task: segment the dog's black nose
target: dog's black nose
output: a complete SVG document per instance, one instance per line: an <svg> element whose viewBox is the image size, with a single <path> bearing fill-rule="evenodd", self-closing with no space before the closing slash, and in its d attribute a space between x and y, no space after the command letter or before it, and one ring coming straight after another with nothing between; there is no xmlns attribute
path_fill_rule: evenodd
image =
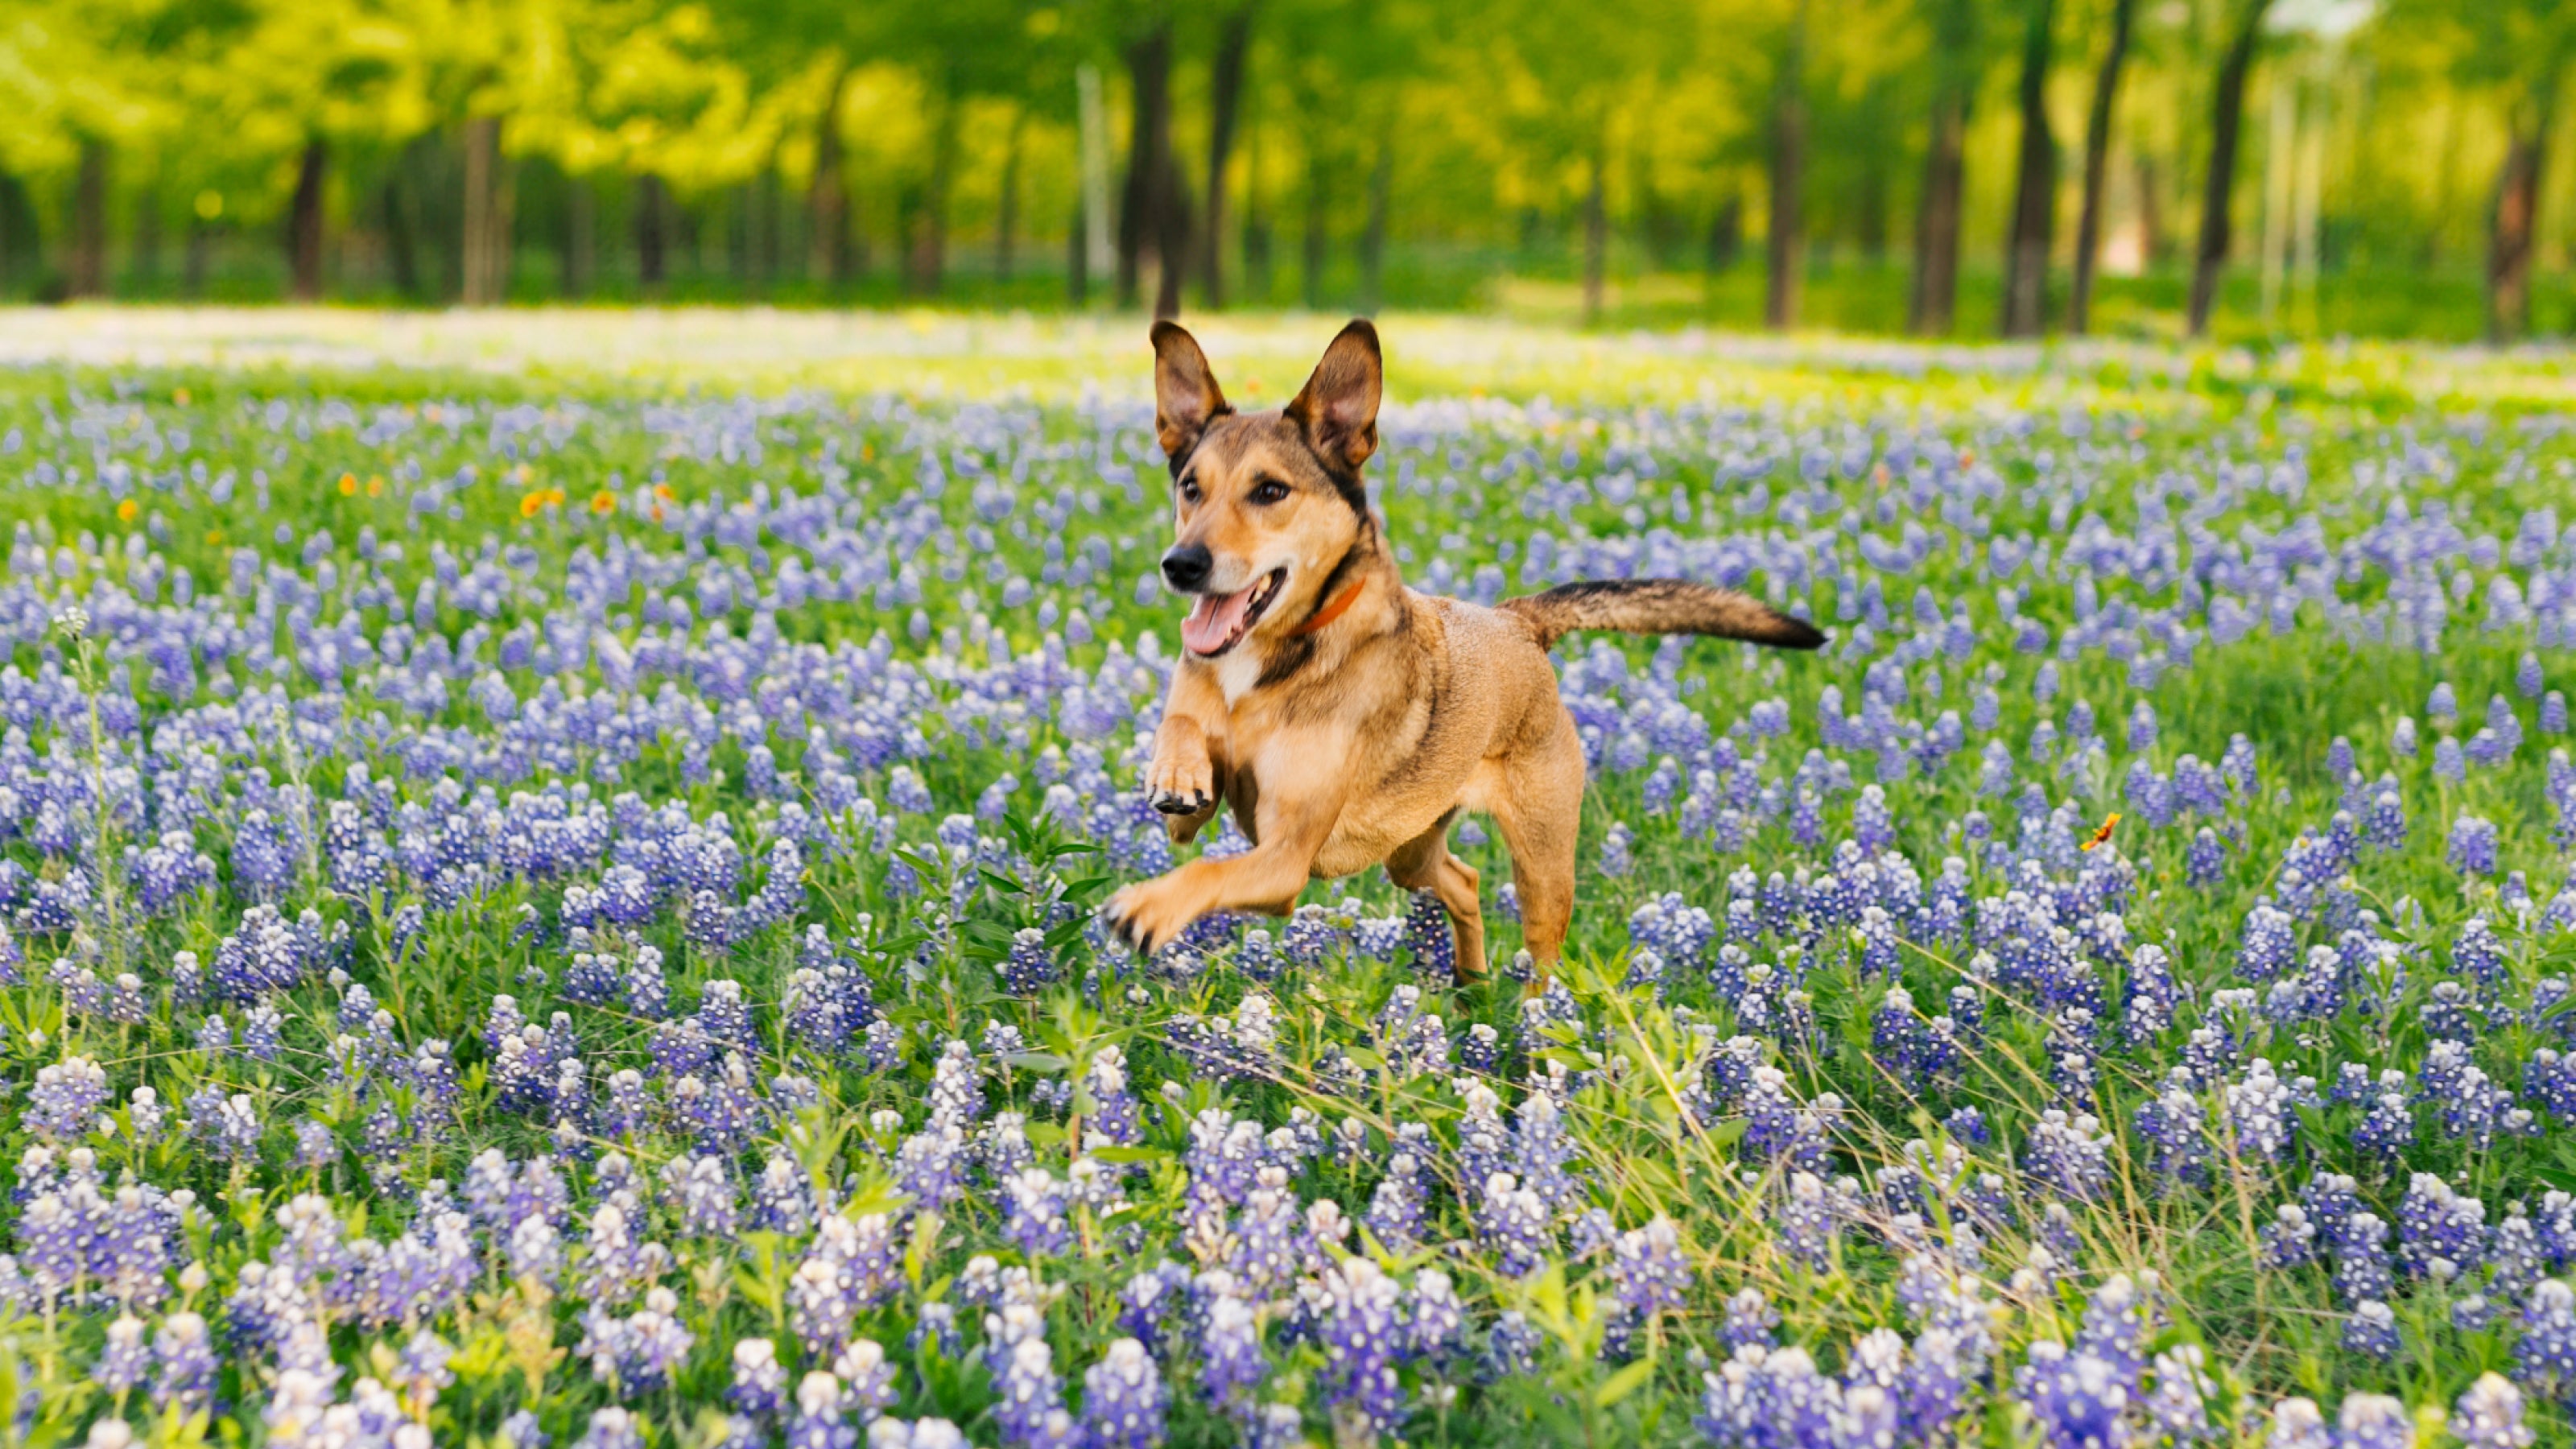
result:
<svg viewBox="0 0 2576 1449"><path fill-rule="evenodd" d="M1204 585L1212 569L1213 559L1209 549L1201 543L1175 545L1161 559L1162 574L1173 589L1184 591L1195 591Z"/></svg>

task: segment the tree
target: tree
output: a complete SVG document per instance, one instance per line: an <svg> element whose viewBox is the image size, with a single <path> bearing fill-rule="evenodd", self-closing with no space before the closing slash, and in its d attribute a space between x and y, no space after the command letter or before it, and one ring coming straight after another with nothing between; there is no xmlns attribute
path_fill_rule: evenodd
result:
<svg viewBox="0 0 2576 1449"><path fill-rule="evenodd" d="M1764 325L1776 331L1796 326L1802 270L1806 105L1805 53L1808 41L1809 0L1798 0L1785 34L1773 88L1769 182L1771 214L1766 245L1768 267Z"/></svg>
<svg viewBox="0 0 2576 1449"><path fill-rule="evenodd" d="M1173 24L1168 14L1154 13L1144 19L1122 48L1131 86L1130 146L1120 212L1117 293L1120 306L1135 306L1145 262L1152 260L1158 275L1153 314L1160 319L1179 315L1180 277L1186 261L1187 207L1172 146L1170 80Z"/></svg>
<svg viewBox="0 0 2576 1449"><path fill-rule="evenodd" d="M1913 278L1909 301L1908 330L1923 335L1948 334L1954 321L1965 176L1966 130L1981 68L1978 0L1931 0L1930 65L1932 84L1921 196L1917 214Z"/></svg>
<svg viewBox="0 0 2576 1449"><path fill-rule="evenodd" d="M2021 125L2016 174L2016 201L2008 235L2002 328L2004 337L2034 337L2043 330L2046 312L2046 286L2055 207L2056 151L2046 108L2046 83L2051 58L2054 0L2024 0L2025 38L2018 93Z"/></svg>
<svg viewBox="0 0 2576 1449"><path fill-rule="evenodd" d="M2400 42L2420 54L2441 57L2450 83L2501 113L2505 143L2486 217L2485 273L2488 335L2497 344L2517 339L2530 329L2531 286L2550 133L2558 121L2561 91L2571 57L2576 57L2576 7L2565 0L2483 0L2476 5L2452 6L2433 0L2399 0L2387 20Z"/></svg>
<svg viewBox="0 0 2576 1449"><path fill-rule="evenodd" d="M2092 288L2098 259L2111 134L2122 70L2126 59L2133 20L2134 0L2112 0L2111 31L2096 79L2087 120L2082 183L2082 198L2067 323L2069 332L2081 336L2089 330Z"/></svg>
<svg viewBox="0 0 2576 1449"><path fill-rule="evenodd" d="M2218 70L2212 100L2209 159L2187 323L2190 336L2204 337L2231 242L2230 208L2242 126L2244 91L2272 0L2236 0L2236 21Z"/></svg>
<svg viewBox="0 0 2576 1449"><path fill-rule="evenodd" d="M1222 258L1228 168L1242 102L1245 70L1253 32L1253 4L1243 0L1220 20L1210 79L1210 135L1205 189L1206 203L1198 250L1201 288L1210 309L1222 307L1225 292Z"/></svg>

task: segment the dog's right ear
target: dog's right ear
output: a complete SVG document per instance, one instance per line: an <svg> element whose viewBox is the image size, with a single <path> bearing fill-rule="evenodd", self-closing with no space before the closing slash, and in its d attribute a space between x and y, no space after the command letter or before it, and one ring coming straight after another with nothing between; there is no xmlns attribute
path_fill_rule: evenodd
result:
<svg viewBox="0 0 2576 1449"><path fill-rule="evenodd" d="M1222 394L1204 354L1189 331L1167 320L1155 322L1150 335L1156 354L1155 379L1157 436L1175 476L1211 421L1234 411Z"/></svg>

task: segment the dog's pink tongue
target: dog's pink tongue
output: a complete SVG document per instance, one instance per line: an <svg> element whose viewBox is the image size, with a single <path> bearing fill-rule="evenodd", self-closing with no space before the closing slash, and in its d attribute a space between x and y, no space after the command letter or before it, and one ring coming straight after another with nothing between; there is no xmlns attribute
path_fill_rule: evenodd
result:
<svg viewBox="0 0 2576 1449"><path fill-rule="evenodd" d="M1244 616L1251 590L1247 588L1229 595L1200 594L1182 624L1182 635L1185 645L1194 652L1205 654L1221 649L1229 642Z"/></svg>

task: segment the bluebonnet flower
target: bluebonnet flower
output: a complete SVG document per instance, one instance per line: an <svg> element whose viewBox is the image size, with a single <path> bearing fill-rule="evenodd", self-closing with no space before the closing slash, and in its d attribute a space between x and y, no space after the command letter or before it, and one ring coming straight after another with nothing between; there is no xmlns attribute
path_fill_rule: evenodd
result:
<svg viewBox="0 0 2576 1449"><path fill-rule="evenodd" d="M208 1408L222 1366L205 1320L193 1311L182 1310L164 1317L155 1333L153 1351L155 1366L152 1388L153 1404L166 1411L175 1408L184 1414Z"/></svg>
<svg viewBox="0 0 2576 1449"><path fill-rule="evenodd" d="M2244 1078L2227 1086L2223 1094L2223 1119L2231 1132L2235 1150L2246 1157L2275 1162L2286 1157L2296 1136L2298 1123L2289 1084L2280 1080L2269 1060L2258 1057L2249 1062Z"/></svg>
<svg viewBox="0 0 2576 1449"><path fill-rule="evenodd" d="M1432 891L1409 892L1403 925L1404 943L1410 953L1415 972L1444 982L1452 976L1457 965L1455 939L1445 911Z"/></svg>
<svg viewBox="0 0 2576 1449"><path fill-rule="evenodd" d="M625 1392L648 1393L663 1386L694 1345L695 1335L677 1320L678 1299L668 1289L656 1287L648 1291L643 1307L625 1319L614 1318L602 1307L594 1306L583 1317L584 1336L573 1355L589 1361L594 1375Z"/></svg>
<svg viewBox="0 0 2576 1449"><path fill-rule="evenodd" d="M1345 1258L1326 1272L1323 1278L1328 1308L1316 1331L1325 1359L1318 1383L1326 1402L1339 1406L1358 1422L1379 1433L1390 1433L1400 1424L1405 1395L1397 1367L1403 1348L1399 1324L1400 1287L1367 1258Z"/></svg>
<svg viewBox="0 0 2576 1449"><path fill-rule="evenodd" d="M834 1389L838 1395L838 1407L871 1422L896 1402L895 1371L882 1346L872 1339L856 1338L845 1345L833 1362ZM800 1396L800 1412L804 1409Z"/></svg>
<svg viewBox="0 0 2576 1449"><path fill-rule="evenodd" d="M147 1327L142 1320L130 1314L121 1315L108 1325L105 1344L91 1371L92 1379L111 1394L122 1396L142 1386L151 1370L153 1357L145 1336Z"/></svg>
<svg viewBox="0 0 2576 1449"><path fill-rule="evenodd" d="M1199 1344L1201 1364L1197 1380L1201 1394L1217 1411L1239 1419L1247 1413L1269 1371L1262 1353L1260 1328L1251 1304L1229 1291L1209 1294L1204 1333ZM1218 1272L1230 1284L1231 1277Z"/></svg>
<svg viewBox="0 0 2576 1449"><path fill-rule="evenodd" d="M38 1069L34 1084L29 1090L22 1120L39 1134L56 1141L81 1139L97 1128L99 1113L111 1096L104 1070L91 1058L75 1055Z"/></svg>
<svg viewBox="0 0 2576 1449"><path fill-rule="evenodd" d="M798 1383L794 1397L795 1413L786 1426L785 1439L789 1449L855 1449L858 1439L844 1421L844 1394L839 1379L829 1370L816 1370L807 1372Z"/></svg>
<svg viewBox="0 0 2576 1449"><path fill-rule="evenodd" d="M736 1412L756 1418L775 1418L788 1404L788 1371L778 1360L778 1346L764 1338L738 1338L734 1343L734 1382L724 1390L724 1402Z"/></svg>
<svg viewBox="0 0 2576 1449"><path fill-rule="evenodd" d="M2134 1370L2090 1351L2074 1349L2043 1338L2031 1344L2024 1364L2016 1373L2016 1389L2045 1441L2059 1449L2081 1449L2118 1442L2141 1387Z"/></svg>
<svg viewBox="0 0 2576 1449"><path fill-rule="evenodd" d="M2110 1180L2108 1153L2112 1138L2100 1132L2100 1122L2089 1114L2070 1115L2062 1109L2049 1108L2033 1123L2024 1146L2024 1169L2061 1193L2078 1198L2094 1197L2106 1189Z"/></svg>
<svg viewBox="0 0 2576 1449"><path fill-rule="evenodd" d="M1102 1360L1085 1371L1082 1423L1085 1444L1096 1449L1150 1449L1164 1441L1164 1390L1161 1374L1141 1343L1133 1338L1114 1339Z"/></svg>
<svg viewBox="0 0 2576 1449"><path fill-rule="evenodd" d="M1624 822L1613 821L1607 829L1601 847L1597 869L1604 877L1617 878L1626 876L1633 868L1631 833Z"/></svg>
<svg viewBox="0 0 2576 1449"><path fill-rule="evenodd" d="M2338 1449L2414 1449L2416 1439L2413 1421L2401 1402L2388 1396L2366 1393L2354 1393L2346 1396L2338 1415Z"/></svg>
<svg viewBox="0 0 2576 1449"><path fill-rule="evenodd" d="M2345 1321L2341 1341L2345 1348L2371 1359L2384 1361L2394 1356L2400 1345L2394 1314L2386 1303L2373 1300L2360 1303Z"/></svg>
<svg viewBox="0 0 2576 1449"><path fill-rule="evenodd" d="M2479 816L2464 814L2453 821L2445 859L2452 868L2467 874L2493 875L2497 867L2497 831L2493 823Z"/></svg>
<svg viewBox="0 0 2576 1449"><path fill-rule="evenodd" d="M1005 1180L1004 1185L1011 1206L1007 1232L1021 1252L1033 1258L1048 1256L1064 1251L1071 1244L1071 1231L1065 1212L1065 1185L1042 1168L1032 1167Z"/></svg>
<svg viewBox="0 0 2576 1449"><path fill-rule="evenodd" d="M2520 1318L2521 1333L2514 1346L2516 1378L2533 1389L2557 1395L2576 1385L2576 1292L2565 1281L2545 1278L2533 1288Z"/></svg>
<svg viewBox="0 0 2576 1449"><path fill-rule="evenodd" d="M1034 928L1024 928L1013 935L1009 950L999 968L1006 990L1019 995L1033 994L1057 978L1058 968L1046 945L1045 933Z"/></svg>
<svg viewBox="0 0 2576 1449"><path fill-rule="evenodd" d="M1067 1442L1066 1428L1050 1421L1065 1420L1061 1381L1052 1364L1052 1350L1043 1336L1032 1335L1013 1342L993 1384L998 1398L994 1413L1006 1446L1033 1446Z"/></svg>
<svg viewBox="0 0 2576 1449"><path fill-rule="evenodd" d="M2477 1200L2461 1196L2437 1175L2415 1172L2398 1209L2399 1260L2411 1275L2447 1281L2483 1263L2485 1230L2483 1206Z"/></svg>
<svg viewBox="0 0 2576 1449"><path fill-rule="evenodd" d="M1682 1254L1677 1230L1669 1220L1660 1215L1644 1227L1623 1233L1614 1241L1608 1271L1613 1282L1615 1300L1625 1313L1642 1319L1662 1309L1678 1309L1683 1305L1691 1274L1687 1258Z"/></svg>
<svg viewBox="0 0 2576 1449"><path fill-rule="evenodd" d="M831 1352L846 1338L858 1311L881 1300L901 1280L902 1254L891 1220L880 1212L853 1218L838 1213L824 1216L809 1251L790 1278L787 1295L790 1325L813 1357Z"/></svg>
<svg viewBox="0 0 2576 1449"><path fill-rule="evenodd" d="M2491 1372L2483 1374L2456 1402L2448 1423L2449 1432L2466 1449L2529 1449L2536 1437L2533 1429L2524 1423L2524 1405L2520 1391L2504 1376Z"/></svg>

